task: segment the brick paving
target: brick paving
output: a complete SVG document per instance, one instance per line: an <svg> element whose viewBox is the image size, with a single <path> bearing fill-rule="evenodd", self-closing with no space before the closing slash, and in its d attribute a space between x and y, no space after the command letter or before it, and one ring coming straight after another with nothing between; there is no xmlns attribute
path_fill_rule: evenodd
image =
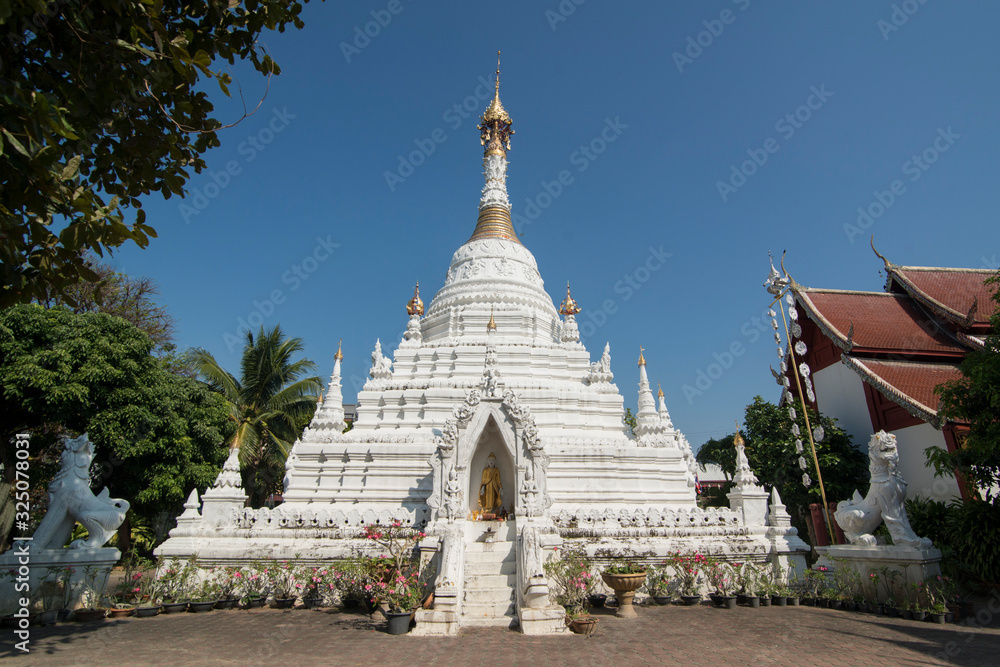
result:
<svg viewBox="0 0 1000 667"><path fill-rule="evenodd" d="M594 610L600 621L594 636L528 637L503 628L469 629L457 637L389 636L379 612L372 617L333 610L240 610L164 615L149 619L132 618L91 623L67 623L31 630L30 655L13 651L11 630L1 629L0 659L11 665L407 665L474 665L478 667L539 664L548 667L584 665L799 665L994 665L1000 662L1000 615L982 608L979 621L987 626L943 625L808 607L715 609L706 604L695 607L638 607L639 618L629 621L613 617L610 610Z"/></svg>

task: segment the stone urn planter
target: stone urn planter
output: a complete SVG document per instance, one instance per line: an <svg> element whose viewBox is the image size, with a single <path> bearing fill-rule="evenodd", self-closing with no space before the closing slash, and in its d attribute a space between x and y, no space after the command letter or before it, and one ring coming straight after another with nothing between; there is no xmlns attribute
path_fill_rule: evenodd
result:
<svg viewBox="0 0 1000 667"><path fill-rule="evenodd" d="M387 619L387 630L389 635L401 635L409 633L411 621L413 616L413 612L384 612Z"/></svg>
<svg viewBox="0 0 1000 667"><path fill-rule="evenodd" d="M602 578L605 584L614 591L618 600L618 608L615 616L623 618L633 618L637 616L632 604L635 591L645 584L646 572L622 574L614 574L602 571Z"/></svg>
<svg viewBox="0 0 1000 667"><path fill-rule="evenodd" d="M573 634L581 634L587 636L591 635L596 630L598 622L597 618L587 616L589 617L573 618L567 617L566 623Z"/></svg>

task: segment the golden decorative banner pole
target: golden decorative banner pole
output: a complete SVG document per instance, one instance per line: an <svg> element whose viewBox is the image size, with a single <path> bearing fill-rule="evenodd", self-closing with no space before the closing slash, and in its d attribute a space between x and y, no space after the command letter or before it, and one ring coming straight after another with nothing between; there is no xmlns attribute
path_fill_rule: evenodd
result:
<svg viewBox="0 0 1000 667"><path fill-rule="evenodd" d="M788 345L788 352L790 363L790 370L795 379L798 396L808 436L811 454L821 494L822 509L831 545L837 543L828 506L823 479L816 449L813 431L809 420L808 409L799 373L808 374L808 365L803 361L800 367L796 360L793 340L786 317L783 299L788 299L790 303L794 303L790 287L791 281L784 269L782 256L782 272L786 275L779 275L771 262L771 271L764 285L775 298L770 305L771 309L777 302L780 311ZM773 310L771 310L772 325L777 328L776 322L773 318ZM780 337L776 332L775 337L780 349ZM811 382L808 388L812 396ZM804 477L804 484L808 477L807 473ZM796 428L793 417L793 429ZM818 437L823 438L822 432ZM805 345L800 341L799 345Z"/></svg>

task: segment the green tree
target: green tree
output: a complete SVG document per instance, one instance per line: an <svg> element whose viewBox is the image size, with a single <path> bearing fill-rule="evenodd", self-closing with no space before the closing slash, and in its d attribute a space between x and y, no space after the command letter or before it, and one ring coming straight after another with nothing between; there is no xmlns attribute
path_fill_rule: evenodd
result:
<svg viewBox="0 0 1000 667"><path fill-rule="evenodd" d="M792 420L786 407L780 407L755 395L754 402L746 407L743 434L745 442L745 451L751 467L761 483L768 487L777 486L782 499L793 515L805 513L810 503L822 502L816 473L809 448L804 418L800 406L796 403L797 423L802 435L804 450L801 454L796 452L792 432ZM835 419L819 415L810 408L809 417L811 426L821 425L825 432L823 441L815 443L828 501L833 502L850 498L854 490L864 488L867 478L868 454L854 447L850 436L836 425ZM800 456L805 458L812 483L808 488L802 485L802 471L797 463Z"/></svg>
<svg viewBox="0 0 1000 667"><path fill-rule="evenodd" d="M710 439L700 447L695 458L700 465L717 464L731 479L735 472L736 458L734 443L735 434L730 434L720 440Z"/></svg>
<svg viewBox="0 0 1000 667"><path fill-rule="evenodd" d="M940 447L930 447L926 452L928 462L934 466L938 476L950 476L957 470L969 484L987 493L1000 482L1000 308L991 318L991 333L986 338L983 349L969 351L960 367L962 378L937 387L936 392L940 397L939 414L949 421L969 424L968 437L961 447L951 453ZM991 299L1000 307L1000 272L986 281L986 285L998 285Z"/></svg>
<svg viewBox="0 0 1000 667"><path fill-rule="evenodd" d="M244 487L254 507L259 507L271 493L279 490L284 474L284 464L292 445L313 415L323 384L317 376L305 377L306 373L315 370L315 364L306 358L293 360L293 356L304 350L301 338L287 338L277 325L268 332L261 327L256 337L248 331L241 361L241 376L239 380L220 366L212 354L203 349L192 350L189 355L193 365L214 390L226 400L235 427L228 441L229 446L238 448Z"/></svg>
<svg viewBox="0 0 1000 667"><path fill-rule="evenodd" d="M633 433L637 425L637 421L636 418L629 408L627 408L623 417L624 422L629 428L631 433Z"/></svg>
<svg viewBox="0 0 1000 667"><path fill-rule="evenodd" d="M215 108L205 91L205 81L214 81L228 97L233 78L219 66L248 60L256 71L269 77L280 70L258 41L264 31L303 27L297 0L257 0L248 3L195 0L148 2L137 0L61 0L49 3L33 0L8 0L0 4L0 167L5 183L0 195L0 307L44 298L82 279L96 280L96 273L86 265L86 250L101 254L130 241L144 248L156 231L145 223L141 197L158 191L162 196L183 195L190 169L199 174L206 165L201 155L220 144L218 134L224 123L212 117ZM126 224L124 207L136 209L135 222Z"/></svg>
<svg viewBox="0 0 1000 667"><path fill-rule="evenodd" d="M48 309L38 305L19 305L0 312L0 433L4 439L0 448L9 480L14 468L11 435L26 431L32 434L31 482L39 500L44 500L44 490L58 464L59 436L87 432L95 447L92 487L107 486L112 495L128 499L136 513L151 519L161 511L177 511L190 488L210 485L227 455L223 443L231 430L226 403L201 382L169 372L168 360L152 356L153 341L125 319L101 313L74 313L62 307Z"/></svg>

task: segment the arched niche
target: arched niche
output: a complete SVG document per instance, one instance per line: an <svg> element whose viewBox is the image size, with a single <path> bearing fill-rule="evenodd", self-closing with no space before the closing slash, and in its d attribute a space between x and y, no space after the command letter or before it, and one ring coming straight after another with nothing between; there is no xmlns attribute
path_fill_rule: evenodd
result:
<svg viewBox="0 0 1000 667"><path fill-rule="evenodd" d="M517 479L514 452L514 427L503 415L489 410L477 424L470 424L468 440L469 447L468 470L469 483L468 492L468 504L470 512L479 510L479 494L481 486L483 470L488 464L488 458L491 453L496 456L496 465L499 470L502 488L501 495L503 507L510 513L515 504ZM499 422L497 416L503 418Z"/></svg>

